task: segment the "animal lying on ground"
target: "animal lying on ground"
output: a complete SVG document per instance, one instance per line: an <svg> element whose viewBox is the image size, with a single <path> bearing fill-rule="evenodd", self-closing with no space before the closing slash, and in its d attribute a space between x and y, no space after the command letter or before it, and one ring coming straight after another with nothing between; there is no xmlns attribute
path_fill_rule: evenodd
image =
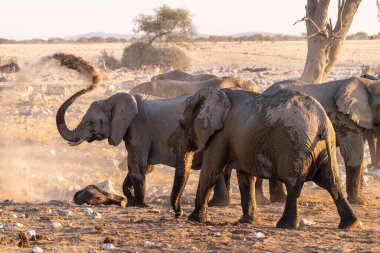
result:
<svg viewBox="0 0 380 253"><path fill-rule="evenodd" d="M101 204L106 205L117 205L123 207L125 207L127 203L125 198L122 197L114 194L111 194L105 191L94 185L90 185L81 190L77 192L76 192L73 199L76 204L80 205L84 204L93 205L97 205Z"/></svg>
<svg viewBox="0 0 380 253"><path fill-rule="evenodd" d="M285 183L288 193L283 214L276 226L282 228L296 228L299 224L297 201L305 181L313 181L321 187L327 190L333 198L341 220L338 228L350 229L358 226L360 222L342 193L339 182L336 155L335 133L330 120L320 104L313 98L294 91L289 90L274 92L270 94L259 94L247 91L226 89L222 90L210 88L198 91L194 95L187 97L184 103L183 116L176 131L179 136L177 145L187 147L188 150L204 150L204 154L195 203L195 209L189 217L191 221L203 222L208 220L208 213L207 202L210 191L215 184L221 171L226 163L231 163L236 168L243 212L243 216L239 221L245 223L250 223L254 221L256 208L253 185L256 177L265 178L275 178Z"/></svg>

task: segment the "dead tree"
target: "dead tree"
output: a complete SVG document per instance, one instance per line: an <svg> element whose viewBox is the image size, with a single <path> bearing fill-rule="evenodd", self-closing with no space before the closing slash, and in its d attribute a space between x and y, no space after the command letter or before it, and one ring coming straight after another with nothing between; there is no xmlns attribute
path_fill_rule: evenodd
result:
<svg viewBox="0 0 380 253"><path fill-rule="evenodd" d="M337 20L334 26L334 28L330 17L328 20L328 8L331 0L307 0L306 11L306 16L302 19L296 22L305 21L307 30L307 46L308 44L307 56L303 72L300 79L305 82L310 83L320 83L324 81L337 60L340 50L348 32L355 14L362 0L338 0L338 11Z"/></svg>

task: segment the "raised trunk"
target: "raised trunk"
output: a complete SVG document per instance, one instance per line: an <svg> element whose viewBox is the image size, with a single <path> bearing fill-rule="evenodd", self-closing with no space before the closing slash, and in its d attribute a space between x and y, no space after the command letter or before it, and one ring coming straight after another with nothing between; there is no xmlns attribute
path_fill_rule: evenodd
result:
<svg viewBox="0 0 380 253"><path fill-rule="evenodd" d="M84 89L81 90L73 95L61 105L57 112L56 118L56 122L57 128L61 136L66 140L70 142L77 142L81 140L82 138L81 127L79 126L72 130L68 129L64 116L65 116L65 113L70 105L80 96L88 92L88 90Z"/></svg>

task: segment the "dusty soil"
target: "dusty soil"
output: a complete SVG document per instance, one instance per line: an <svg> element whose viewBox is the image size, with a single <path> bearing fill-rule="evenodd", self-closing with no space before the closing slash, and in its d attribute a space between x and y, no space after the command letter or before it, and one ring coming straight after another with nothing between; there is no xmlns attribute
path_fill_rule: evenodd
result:
<svg viewBox="0 0 380 253"><path fill-rule="evenodd" d="M98 67L97 57L105 49L120 58L125 44L93 44L87 45L0 45L0 56L16 57L23 72L11 74L0 74L8 80L0 83L0 185L0 252L30 252L33 246L41 247L45 252L83 252L99 249L106 237L110 237L116 251L145 252L171 251L176 252L210 252L239 251L283 252L287 251L304 252L380 252L380 179L368 177L364 192L370 200L367 206L352 206L363 223L362 230L348 231L338 230L339 218L331 197L323 190L310 184L304 186L299 203L301 218L314 221L313 225L294 230L275 229L275 225L281 214L284 204L274 204L258 207L256 225L242 225L234 223L241 217L240 199L235 174L232 188L234 205L223 208L210 208L211 224L193 224L186 219L192 210L197 182L198 172L192 173L183 198L185 212L183 218L175 219L169 204L169 197L174 174L174 169L160 166L148 177L148 201L150 208L142 209L99 206L91 208L103 216L98 220L84 214L85 206L76 206L72 201L73 193L89 184L110 180L116 192L120 194L122 182L126 173L118 168L118 164L126 155L124 146L110 147L106 141L72 147L62 140L55 128L55 113L60 104L76 91L88 85L88 81L73 71L66 70L53 65L36 65L41 57L60 51L77 54ZM233 75L256 82L264 89L273 82L289 78L295 78L301 74L306 53L306 42L277 42L273 43L199 43L184 45L191 58L192 65L189 71L213 73L219 75ZM102 70L103 80L99 89L87 94L70 108L67 116L70 126L75 126L93 100L105 98L117 92L126 91L135 85L147 80L152 76L166 70L148 69L137 72L121 69L114 71ZM342 56L328 79L342 78L360 74L362 64L373 65L378 63L378 41L348 41L343 49ZM18 232L33 229L39 235L37 241L31 241L29 249L17 247L19 241ZM266 67L267 71L256 73L241 71L245 67ZM253 239L254 232L263 232L266 238ZM53 222L58 222L63 226L57 229L52 227ZM365 158L365 164L369 164L368 151ZM62 210L69 210L73 213L68 215ZM371 168L366 169L372 174Z"/></svg>

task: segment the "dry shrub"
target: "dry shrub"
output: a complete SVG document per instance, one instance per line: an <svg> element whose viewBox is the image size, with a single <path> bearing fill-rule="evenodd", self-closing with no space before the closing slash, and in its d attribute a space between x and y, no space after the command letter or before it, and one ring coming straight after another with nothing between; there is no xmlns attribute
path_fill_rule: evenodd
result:
<svg viewBox="0 0 380 253"><path fill-rule="evenodd" d="M125 48L121 61L121 65L128 68L133 69L138 69L144 66L150 66L154 67L167 68L172 67L172 68L185 70L189 68L190 61L186 53L181 50L176 46L166 47L157 47L140 42L136 42Z"/></svg>
<svg viewBox="0 0 380 253"><path fill-rule="evenodd" d="M101 55L98 59L99 63L100 66L106 69L114 70L120 68L121 66L121 65L118 59L115 58L112 53L109 53L105 50L104 49L101 53Z"/></svg>

